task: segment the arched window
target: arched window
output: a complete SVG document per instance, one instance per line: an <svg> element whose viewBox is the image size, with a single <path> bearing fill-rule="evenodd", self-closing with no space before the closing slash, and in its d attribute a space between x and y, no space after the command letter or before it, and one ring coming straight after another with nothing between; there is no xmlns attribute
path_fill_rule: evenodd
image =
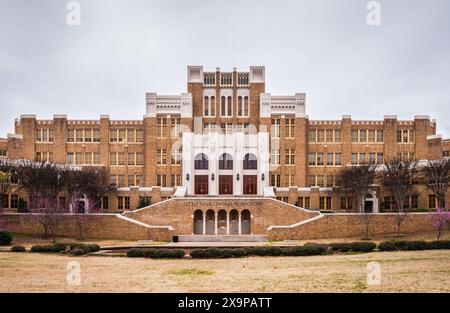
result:
<svg viewBox="0 0 450 313"><path fill-rule="evenodd" d="M209 162L207 156L203 153L196 155L194 162L194 166L196 170L207 169L208 169Z"/></svg>
<svg viewBox="0 0 450 313"><path fill-rule="evenodd" d="M221 99L221 115L224 116L226 115L226 100L225 96L222 96Z"/></svg>
<svg viewBox="0 0 450 313"><path fill-rule="evenodd" d="M203 234L203 212L200 210L196 210L194 213L194 226L193 233L196 234Z"/></svg>
<svg viewBox="0 0 450 313"><path fill-rule="evenodd" d="M247 96L245 96L244 99L244 116L249 116L249 100Z"/></svg>
<svg viewBox="0 0 450 313"><path fill-rule="evenodd" d="M210 106L211 104L210 110L210 114L211 116L215 116L215 98L213 95L210 100Z"/></svg>
<svg viewBox="0 0 450 313"><path fill-rule="evenodd" d="M227 114L228 116L232 116L232 100L231 96L228 97L227 110Z"/></svg>
<svg viewBox="0 0 450 313"><path fill-rule="evenodd" d="M224 170L233 169L233 160L230 154L225 153L221 155L221 156L219 159L219 169Z"/></svg>
<svg viewBox="0 0 450 313"><path fill-rule="evenodd" d="M242 116L243 115L242 98L240 95L238 98L238 116Z"/></svg>
<svg viewBox="0 0 450 313"><path fill-rule="evenodd" d="M208 116L209 114L209 99L206 95L204 98L204 116Z"/></svg>
<svg viewBox="0 0 450 313"><path fill-rule="evenodd" d="M257 168L257 159L255 155L250 153L249 153L244 156L243 167L243 169L252 169L256 170Z"/></svg>
<svg viewBox="0 0 450 313"><path fill-rule="evenodd" d="M250 234L251 232L251 228L250 230L251 222L250 224L251 219L251 215L249 210L246 209L241 212L241 234L245 235L246 234Z"/></svg>

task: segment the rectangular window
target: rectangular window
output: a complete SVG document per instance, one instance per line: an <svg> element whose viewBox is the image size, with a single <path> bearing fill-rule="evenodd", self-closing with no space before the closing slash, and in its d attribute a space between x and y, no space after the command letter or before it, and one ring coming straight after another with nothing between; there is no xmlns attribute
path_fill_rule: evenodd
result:
<svg viewBox="0 0 450 313"><path fill-rule="evenodd" d="M71 153L67 153L66 163L69 164L75 164L74 154L72 151Z"/></svg>
<svg viewBox="0 0 450 313"><path fill-rule="evenodd" d="M368 133L368 141L371 142L375 142L375 130L369 130Z"/></svg>
<svg viewBox="0 0 450 313"><path fill-rule="evenodd" d="M74 142L74 129L68 129L67 134L67 142Z"/></svg>
<svg viewBox="0 0 450 313"><path fill-rule="evenodd" d="M84 157L83 153L79 152L76 152L75 155L75 161L77 165L79 165L84 164L83 155Z"/></svg>
<svg viewBox="0 0 450 313"><path fill-rule="evenodd" d="M314 175L308 175L308 185L309 187L313 187L316 186L316 176Z"/></svg>
<svg viewBox="0 0 450 313"><path fill-rule="evenodd" d="M280 150L278 149L272 149L271 152L271 165L279 165L280 163Z"/></svg>
<svg viewBox="0 0 450 313"><path fill-rule="evenodd" d="M333 142L333 130L331 129L327 129L326 132L326 142L330 143Z"/></svg>
<svg viewBox="0 0 450 313"><path fill-rule="evenodd" d="M291 118L287 118L285 121L285 137L288 138L294 138L295 135L294 132L295 119Z"/></svg>
<svg viewBox="0 0 450 313"><path fill-rule="evenodd" d="M128 143L132 143L136 142L135 135L135 129L128 129L127 132L127 141Z"/></svg>
<svg viewBox="0 0 450 313"><path fill-rule="evenodd" d="M304 204L303 197L298 197L297 200L297 206L299 207L303 207Z"/></svg>
<svg viewBox="0 0 450 313"><path fill-rule="evenodd" d="M85 136L84 141L87 142L92 142L92 130L90 129L86 129L84 130L85 132Z"/></svg>
<svg viewBox="0 0 450 313"><path fill-rule="evenodd" d="M142 153L136 153L136 165L139 166L143 166L144 164L144 154Z"/></svg>
<svg viewBox="0 0 450 313"><path fill-rule="evenodd" d="M409 142L412 143L413 143L415 139L414 136L415 133L414 130L409 130Z"/></svg>
<svg viewBox="0 0 450 313"><path fill-rule="evenodd" d="M93 142L100 142L100 130L98 129L93 129Z"/></svg>
<svg viewBox="0 0 450 313"><path fill-rule="evenodd" d="M157 138L165 138L166 136L166 132L167 120L164 118L157 118Z"/></svg>
<svg viewBox="0 0 450 313"><path fill-rule="evenodd" d="M144 141L144 134L143 130L138 130L140 129L136 130L136 142L139 143L145 142Z"/></svg>
<svg viewBox="0 0 450 313"><path fill-rule="evenodd" d="M326 178L326 186L329 187L333 187L334 185L334 176L332 175L327 175Z"/></svg>
<svg viewBox="0 0 450 313"><path fill-rule="evenodd" d="M126 187L126 183L125 179L126 179L124 175L118 175L118 187Z"/></svg>
<svg viewBox="0 0 450 313"><path fill-rule="evenodd" d="M172 118L171 123L172 121L172 138L180 138L181 130L181 118Z"/></svg>
<svg viewBox="0 0 450 313"><path fill-rule="evenodd" d="M119 129L118 134L118 142L125 143L127 138L126 135L126 130L124 129Z"/></svg>
<svg viewBox="0 0 450 313"><path fill-rule="evenodd" d="M128 175L128 187L136 186L135 183L135 175Z"/></svg>
<svg viewBox="0 0 450 313"><path fill-rule="evenodd" d="M326 209L325 204L325 197L320 197L319 200L319 208L320 210L324 210Z"/></svg>
<svg viewBox="0 0 450 313"><path fill-rule="evenodd" d="M361 129L360 132L360 142L364 142L363 143L367 142L367 130L365 129Z"/></svg>
<svg viewBox="0 0 450 313"><path fill-rule="evenodd" d="M436 197L433 193L432 195L429 195L429 208L431 209L435 209L436 207Z"/></svg>
<svg viewBox="0 0 450 313"><path fill-rule="evenodd" d="M418 207L418 196L416 195L412 195L411 198L411 209L417 209Z"/></svg>
<svg viewBox="0 0 450 313"><path fill-rule="evenodd" d="M117 153L110 153L110 166L116 166L117 164Z"/></svg>
<svg viewBox="0 0 450 313"><path fill-rule="evenodd" d="M271 138L280 138L280 119L271 119Z"/></svg>
<svg viewBox="0 0 450 313"><path fill-rule="evenodd" d="M13 209L18 209L19 201L19 196L15 194L11 194L10 197L10 208Z"/></svg>
<svg viewBox="0 0 450 313"><path fill-rule="evenodd" d="M352 153L351 156L351 164L353 165L357 165L358 163L358 154L356 153Z"/></svg>
<svg viewBox="0 0 450 313"><path fill-rule="evenodd" d="M315 143L316 141L316 130L309 130L308 135L308 139L310 143Z"/></svg>
<svg viewBox="0 0 450 313"><path fill-rule="evenodd" d="M316 185L320 187L324 187L324 176L322 175L317 175L317 180Z"/></svg>
<svg viewBox="0 0 450 313"><path fill-rule="evenodd" d="M341 157L341 153L335 153L335 165L337 166L341 166L342 164Z"/></svg>
<svg viewBox="0 0 450 313"><path fill-rule="evenodd" d="M366 163L366 153L359 153L359 164L363 164Z"/></svg>
<svg viewBox="0 0 450 313"><path fill-rule="evenodd" d="M317 142L321 143L324 142L324 130L318 130L317 133Z"/></svg>
<svg viewBox="0 0 450 313"><path fill-rule="evenodd" d="M157 164L160 165L166 165L166 155L167 157L166 149L157 149Z"/></svg>
<svg viewBox="0 0 450 313"><path fill-rule="evenodd" d="M305 198L305 203L304 207L305 209L309 209L310 207L310 197L305 197L304 200Z"/></svg>
<svg viewBox="0 0 450 313"><path fill-rule="evenodd" d="M100 164L100 154L98 153L93 153L93 164L98 165Z"/></svg>
<svg viewBox="0 0 450 313"><path fill-rule="evenodd" d="M295 150L293 149L286 149L285 152L285 164L288 165L295 165Z"/></svg>
<svg viewBox="0 0 450 313"><path fill-rule="evenodd" d="M398 143L402 143L402 130L397 130L397 141Z"/></svg>
<svg viewBox="0 0 450 313"><path fill-rule="evenodd" d="M315 166L316 164L316 154L314 153L309 153L308 156L308 162L309 166Z"/></svg>
<svg viewBox="0 0 450 313"><path fill-rule="evenodd" d="M335 138L334 136L334 141L337 143L341 142L341 130L338 130L336 129L334 134Z"/></svg>
<svg viewBox="0 0 450 313"><path fill-rule="evenodd" d="M331 202L331 197L327 196L329 197L326 197L326 208L327 210L331 210L332 209Z"/></svg>
<svg viewBox="0 0 450 313"><path fill-rule="evenodd" d="M278 174L272 174L271 177L271 186L274 187L279 187L281 186L280 175Z"/></svg>
<svg viewBox="0 0 450 313"><path fill-rule="evenodd" d="M351 135L351 139L353 143L357 143L358 141L358 130L352 130Z"/></svg>
<svg viewBox="0 0 450 313"><path fill-rule="evenodd" d="M143 186L143 175L135 175L135 177L136 183L135 181L136 186L140 186L139 187Z"/></svg>
<svg viewBox="0 0 450 313"><path fill-rule="evenodd" d="M334 165L333 154L334 153L328 153L326 154L327 158L327 166L332 166Z"/></svg>
<svg viewBox="0 0 450 313"><path fill-rule="evenodd" d="M118 159L117 157L118 163L119 166L124 166L125 164L125 153L118 153Z"/></svg>
<svg viewBox="0 0 450 313"><path fill-rule="evenodd" d="M182 157L182 153L181 149L172 149L171 154L171 164L174 165L181 165Z"/></svg>
<svg viewBox="0 0 450 313"><path fill-rule="evenodd" d="M76 129L76 142L83 142L83 129Z"/></svg>
<svg viewBox="0 0 450 313"><path fill-rule="evenodd" d="M369 163L373 164L376 163L375 154L376 153L369 153Z"/></svg>
<svg viewBox="0 0 450 313"><path fill-rule="evenodd" d="M129 210L130 208L130 197L125 197L122 196L118 197L118 209L121 210Z"/></svg>
<svg viewBox="0 0 450 313"><path fill-rule="evenodd" d="M383 153L377 153L377 164L383 164Z"/></svg>
<svg viewBox="0 0 450 313"><path fill-rule="evenodd" d="M347 200L346 202L347 198L346 197L342 197L340 198L341 206L341 210L346 210L347 208Z"/></svg>
<svg viewBox="0 0 450 313"><path fill-rule="evenodd" d="M127 164L129 166L135 166L136 164L135 155L136 157L135 153L128 153L128 157Z"/></svg>
<svg viewBox="0 0 450 313"><path fill-rule="evenodd" d="M101 209L105 210L109 210L109 200L107 196L105 196L101 198Z"/></svg>
<svg viewBox="0 0 450 313"><path fill-rule="evenodd" d="M163 175L159 174L157 176L157 186L162 187L167 187L166 176L167 175Z"/></svg>
<svg viewBox="0 0 450 313"><path fill-rule="evenodd" d="M323 166L324 164L324 154L322 153L317 153L317 165L319 166Z"/></svg>
<svg viewBox="0 0 450 313"><path fill-rule="evenodd" d="M114 129L110 130L110 142L118 142L118 131L117 129Z"/></svg>
<svg viewBox="0 0 450 313"><path fill-rule="evenodd" d="M377 130L377 142L381 143L382 142L384 141L383 130Z"/></svg>

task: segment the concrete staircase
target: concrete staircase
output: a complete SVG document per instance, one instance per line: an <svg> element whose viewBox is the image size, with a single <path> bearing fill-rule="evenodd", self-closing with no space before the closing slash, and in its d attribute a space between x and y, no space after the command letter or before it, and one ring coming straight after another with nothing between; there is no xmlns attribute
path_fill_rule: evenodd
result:
<svg viewBox="0 0 450 313"><path fill-rule="evenodd" d="M267 242L268 240L267 236L263 235L178 235L178 242Z"/></svg>

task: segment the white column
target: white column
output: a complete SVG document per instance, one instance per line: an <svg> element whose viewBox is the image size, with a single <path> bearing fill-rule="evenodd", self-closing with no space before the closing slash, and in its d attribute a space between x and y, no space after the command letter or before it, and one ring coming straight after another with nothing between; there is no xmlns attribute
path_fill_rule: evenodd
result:
<svg viewBox="0 0 450 313"><path fill-rule="evenodd" d="M238 215L238 234L241 235L241 212L239 212Z"/></svg>
<svg viewBox="0 0 450 313"><path fill-rule="evenodd" d="M215 212L215 235L219 234L218 233L218 214L219 213Z"/></svg>
<svg viewBox="0 0 450 313"><path fill-rule="evenodd" d="M207 234L206 233L206 211L203 215L203 235Z"/></svg>
<svg viewBox="0 0 450 313"><path fill-rule="evenodd" d="M229 212L227 212L226 219L227 226L226 233L228 236L230 233L230 229L229 216Z"/></svg>

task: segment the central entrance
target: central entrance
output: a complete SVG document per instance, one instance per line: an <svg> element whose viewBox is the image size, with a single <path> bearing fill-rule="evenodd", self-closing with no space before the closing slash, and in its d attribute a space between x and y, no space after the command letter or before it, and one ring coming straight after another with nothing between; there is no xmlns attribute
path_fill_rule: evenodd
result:
<svg viewBox="0 0 450 313"><path fill-rule="evenodd" d="M243 178L243 194L246 195L253 195L257 194L257 176L255 175L244 175Z"/></svg>
<svg viewBox="0 0 450 313"><path fill-rule="evenodd" d="M219 178L219 194L224 195L232 195L233 193L233 176L231 175L220 175Z"/></svg>
<svg viewBox="0 0 450 313"><path fill-rule="evenodd" d="M195 178L195 194L204 195L204 194L208 194L208 175L196 175Z"/></svg>

